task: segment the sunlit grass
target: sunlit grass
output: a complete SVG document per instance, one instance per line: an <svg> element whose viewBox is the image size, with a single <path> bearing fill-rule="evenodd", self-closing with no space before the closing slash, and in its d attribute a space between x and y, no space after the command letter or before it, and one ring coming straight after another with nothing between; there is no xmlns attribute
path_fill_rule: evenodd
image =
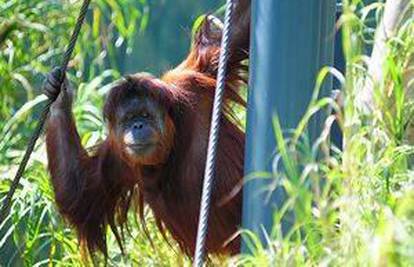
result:
<svg viewBox="0 0 414 267"><path fill-rule="evenodd" d="M372 43L374 29L370 29L367 22L368 17L380 19L383 11L383 4L376 3L362 8L361 1L344 1L344 13L339 22L343 30L344 50L347 66L344 79L335 71L331 73L343 81L344 110L339 110L337 105L328 99L313 100L298 127L293 133L283 131L276 117L274 127L280 160L283 164L283 172L274 172L275 179L279 179L289 196L284 206L279 213L285 210L293 212L296 220L288 234L282 236L279 225L283 214L276 214L274 230L269 235L267 248L263 246L255 236L248 232L243 233L254 254L240 257L235 262L240 265L255 266L294 266L299 265L312 266L316 265L331 266L410 266L414 264L414 179L412 165L413 161L412 130L412 75L414 48L412 44L414 39L413 6L409 17L396 35L387 42L388 50L383 68L383 79L375 85L373 112L368 113L357 104L361 88L369 77L366 61L368 55L363 48ZM333 147L326 135L333 120L333 116L328 116L321 134L314 144L302 144L308 119L317 113L325 113L328 107L339 112L337 119L344 133L344 142L342 152ZM320 79L326 74L326 69L320 72Z"/></svg>
<svg viewBox="0 0 414 267"><path fill-rule="evenodd" d="M213 258L213 265L274 266L414 266L414 185L413 154L414 130L412 120L414 108L412 97L414 86L414 24L412 16L407 19L394 38L387 43L389 49L383 69L383 79L376 85L374 110L368 114L357 105L360 89L369 78L366 47L373 42L372 20L380 19L384 5L379 1L363 8L360 1L344 1L344 14L337 24L343 29L344 51L347 64L345 74L331 68L323 68L318 77L314 95L306 113L296 129L285 131L276 116L272 125L280 152L273 162L273 173L262 175L275 181L271 186L283 185L289 197L282 207L274 216L275 226L267 236L267 244L262 244L253 233L242 230L242 235L253 254L239 256L229 259ZM0 3L0 26L7 21L2 14L22 13L31 22L45 21L38 18L49 13L51 25L33 29L28 48L22 41L10 43L9 39L0 39L0 78L2 89L0 93L0 195L2 199L7 191L35 122L39 107L44 99L34 88L39 88L42 74L49 70L52 56L60 55L66 36L59 43L53 43L57 35L65 36L62 29L69 29L75 17L59 18L63 7L58 5L44 6L42 1L32 1L30 7L23 9L18 0ZM36 148L13 201L10 217L0 226L0 266L82 266L93 261L81 253L76 235L58 214L53 199L53 193L46 168L45 148L42 140ZM114 47L105 61L100 49L105 45L99 34L105 22L101 12L114 12L116 32L129 43L134 31L143 31L148 20L138 11L122 19L124 12L117 1L96 1L92 22L86 26L84 36L80 41L75 62L78 72L69 77L78 89L74 112L84 145L91 147L105 136L101 111L104 96L110 86L110 82L119 78L116 59ZM177 266L190 265L190 261L182 255L172 241L169 246L157 229L148 209L146 214L151 241L146 237L142 226L133 213L129 213L130 233L126 234L126 255L122 255L113 235L108 231L109 266ZM341 81L345 105L342 109L331 98L319 98L318 91L324 79L330 75ZM321 133L312 144L307 137L307 122L320 113L327 115ZM330 128L336 119L344 133L344 144L342 150L330 142ZM289 232L283 236L280 224L287 212L295 214L295 222ZM74 15L78 6L66 6ZM103 263L102 256L97 255L94 261ZM34 14L28 15L26 10L36 10ZM29 54L35 47L41 47L36 52ZM337 116L331 115L330 110L337 111ZM129 24L140 25L138 30ZM29 35L22 27L22 34ZM92 59L86 63L83 58Z"/></svg>

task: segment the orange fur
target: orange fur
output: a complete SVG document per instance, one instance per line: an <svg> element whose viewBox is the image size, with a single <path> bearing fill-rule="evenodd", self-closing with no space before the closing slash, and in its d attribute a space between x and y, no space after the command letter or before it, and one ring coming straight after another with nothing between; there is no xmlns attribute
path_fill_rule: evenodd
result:
<svg viewBox="0 0 414 267"><path fill-rule="evenodd" d="M82 146L71 113L67 112L56 113L49 118L46 136L49 167L55 192L56 201L60 211L76 229L82 244L92 251L98 249L106 253L106 227L111 227L122 249L122 229L126 222L126 215L132 202L136 203L137 211L145 226L143 211L145 203L152 209L158 227L163 234L167 230L178 243L183 252L190 256L194 252L203 175L206 156L212 106L215 89L221 32L213 29L207 19L197 34L188 57L176 68L168 72L160 79L147 75L131 75L112 88L106 100L103 114L108 122L109 134L107 138L92 155L88 155ZM240 245L240 237L232 238L237 231L241 220L242 195L240 191L234 192L235 187L240 185L243 174L244 146L244 134L237 124L231 107L234 103L245 104L239 93L240 87L245 84L245 67L242 62L248 56L243 49L248 46L245 36L235 34L232 39L231 54L227 72L226 91L224 95L224 106L218 145L215 186L213 191L210 217L206 245L207 253L237 253ZM116 112L125 97L133 97L137 95L147 97L158 103L166 112L164 120L165 130L160 137L161 142L153 154L142 158L131 158L125 154L122 142L118 140L113 132L117 124ZM245 9L236 12L247 12ZM241 25L249 24L237 22ZM238 17L247 17L242 14ZM240 0L245 3L250 1Z"/></svg>

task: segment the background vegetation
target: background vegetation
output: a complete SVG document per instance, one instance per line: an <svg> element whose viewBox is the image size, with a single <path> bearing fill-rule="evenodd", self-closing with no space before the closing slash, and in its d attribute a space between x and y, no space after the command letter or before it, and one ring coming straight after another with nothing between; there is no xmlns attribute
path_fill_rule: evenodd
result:
<svg viewBox="0 0 414 267"><path fill-rule="evenodd" d="M315 98L299 127L290 134L283 132L276 117L273 125L280 153L275 159L274 173L265 176L280 182L289 195L289 200L281 211L275 215L276 223L288 211L295 213L296 222L288 236L281 236L278 222L268 237L268 249L263 248L252 233L242 232L254 253L225 260L228 264L255 266L280 265L333 265L414 266L414 189L412 123L413 102L411 97L414 43L414 24L412 15L406 19L396 35L387 42L388 51L383 69L384 74L375 89L375 105L372 112L367 113L356 105L359 91L369 76L366 62L367 48L372 45L376 21L382 17L383 5L381 1L373 1L367 6L356 0L343 1L344 12L337 25L343 29L343 44L346 62L346 75L325 69L320 72L319 80L333 73L339 81L344 93L345 108L341 111L330 98ZM200 14L217 9L224 2L219 0L199 1L92 0L92 8L78 44L69 77L78 90L74 112L84 145L91 146L104 136L101 110L104 96L113 81L125 73L139 71L161 72L178 63L186 53L191 35L191 25ZM80 1L68 0L0 0L0 197L4 198L38 116L44 98L39 90L45 73L59 63L80 6ZM47 169L43 139L37 146L14 200L10 215L0 227L0 266L40 266L44 265L81 266L87 264L82 257L75 234L62 220L55 209ZM142 228L131 213L131 233L127 237L126 256L122 256L112 235L108 232L109 266L181 266L189 263L175 248L164 241L152 223L148 225L153 245L146 238ZM338 111L338 117L327 116L324 131L313 145L305 137L307 119L316 112L325 112L334 109ZM329 142L329 130L335 118L344 132L343 152ZM279 163L283 163L285 171L278 170ZM217 264L225 259L214 259ZM322 180L325 187L318 187ZM98 255L95 261L103 260Z"/></svg>

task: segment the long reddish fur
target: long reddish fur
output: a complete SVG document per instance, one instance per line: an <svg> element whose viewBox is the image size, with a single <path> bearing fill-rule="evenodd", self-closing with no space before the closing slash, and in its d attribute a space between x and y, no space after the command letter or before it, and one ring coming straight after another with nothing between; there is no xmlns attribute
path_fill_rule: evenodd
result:
<svg viewBox="0 0 414 267"><path fill-rule="evenodd" d="M152 210L158 227L163 233L167 230L186 254L192 255L194 251L204 168L205 164L213 98L215 89L220 40L222 36L212 29L207 19L196 36L189 54L182 64L167 73L160 79L144 75L131 75L112 89L107 98L103 114L108 122L109 134L107 138L91 155L82 146L70 111L54 114L49 118L46 137L49 166L57 204L61 213L76 228L81 244L91 251L98 249L106 254L106 227L110 226L122 248L123 238L118 229L126 223L127 212L132 202L137 206L140 217L144 221L144 205L147 204ZM242 199L241 192L233 190L240 185L243 173L244 145L244 134L237 122L231 107L236 103L245 105L239 94L239 88L245 84L245 66L241 63L247 56L247 52L233 48L227 72L226 92L224 96L224 107L220 131L215 179L206 245L208 253L238 253L240 244L240 237L232 238L240 226ZM123 152L122 148L112 132L116 124L115 114L126 94L143 93L159 102L167 111L165 117L166 133L162 138L163 145L154 156L140 161L129 158ZM245 49L245 41L238 43L234 39L232 45Z"/></svg>

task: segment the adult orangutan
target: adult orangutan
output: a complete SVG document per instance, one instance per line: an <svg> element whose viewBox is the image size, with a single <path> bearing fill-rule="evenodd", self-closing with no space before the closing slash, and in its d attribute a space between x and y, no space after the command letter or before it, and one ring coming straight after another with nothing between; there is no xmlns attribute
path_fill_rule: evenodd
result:
<svg viewBox="0 0 414 267"><path fill-rule="evenodd" d="M209 16L200 28L194 39L189 55L180 65L159 78L146 74L136 74L127 76L112 88L107 97L103 112L108 128L108 136L93 152L87 151L82 147L72 114L72 92L66 80L61 91L58 85L59 69L49 73L44 92L51 98L56 100L52 106L47 126L46 138L49 166L57 204L61 213L76 228L81 244L91 251L98 249L106 254L106 227L110 226L121 246L123 241L117 229L126 222L126 214L132 200L136 202L141 220L145 203L152 209L158 228L162 231L168 230L184 252L190 256L194 252L204 169L220 48L221 28ZM241 192L233 189L240 185L243 174L244 144L244 134L238 125L232 110L234 103L245 105L238 93L239 87L245 84L246 68L242 61L248 57L250 8L250 0L242 0L237 5L231 42L224 105L218 149L215 181L206 246L208 253L238 253L240 244L240 237L232 238L240 226L242 199Z"/></svg>

